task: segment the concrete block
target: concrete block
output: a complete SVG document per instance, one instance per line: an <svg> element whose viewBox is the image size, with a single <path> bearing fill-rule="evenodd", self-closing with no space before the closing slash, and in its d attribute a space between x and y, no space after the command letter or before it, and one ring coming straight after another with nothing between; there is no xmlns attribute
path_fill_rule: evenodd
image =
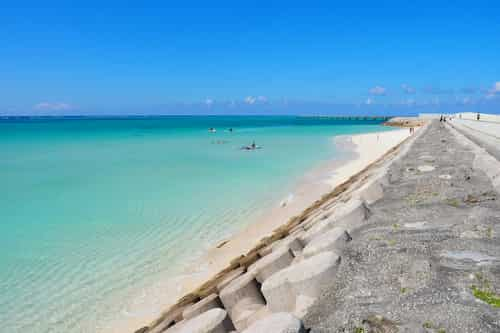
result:
<svg viewBox="0 0 500 333"><path fill-rule="evenodd" d="M305 333L305 330L300 320L291 313L280 312L282 313L276 313L256 322L241 333Z"/></svg>
<svg viewBox="0 0 500 333"><path fill-rule="evenodd" d="M279 249L284 247L289 249L294 256L298 256L302 251L304 247L302 242L300 241L300 237L304 235L306 231L302 231L299 233L294 234L296 235L290 235L276 243L273 248L273 252Z"/></svg>
<svg viewBox="0 0 500 333"><path fill-rule="evenodd" d="M274 243L272 243L258 250L258 254L262 257L264 257L271 253L274 245Z"/></svg>
<svg viewBox="0 0 500 333"><path fill-rule="evenodd" d="M348 242L352 240L352 239L348 232L344 229L340 227L335 227L323 234L319 235L315 238L311 240L307 246L304 249L302 253L304 258L308 258L322 252L329 251L340 253Z"/></svg>
<svg viewBox="0 0 500 333"><path fill-rule="evenodd" d="M235 279L240 276L245 272L245 268L244 267L240 267L230 272L218 283L216 287L219 292L226 286Z"/></svg>
<svg viewBox="0 0 500 333"><path fill-rule="evenodd" d="M174 326L166 330L165 333L226 333L232 331L234 327L229 319L225 310L219 308L215 308L205 312L193 318L188 320L184 320L180 322Z"/></svg>
<svg viewBox="0 0 500 333"><path fill-rule="evenodd" d="M381 199L383 196L383 187L381 181L378 179L372 179L362 186L358 191L360 198L364 201L369 205L370 205Z"/></svg>
<svg viewBox="0 0 500 333"><path fill-rule="evenodd" d="M189 307L193 305L194 304L190 304L176 309L168 313L159 324L147 332L150 333L158 333L165 332L165 330L169 328L174 326L177 323L181 322L183 318L183 311Z"/></svg>
<svg viewBox="0 0 500 333"><path fill-rule="evenodd" d="M265 301L260 291L254 275L252 272L247 272L234 280L223 289L221 291L219 296L233 323L237 330L241 330L247 327L249 320L253 314L265 306Z"/></svg>
<svg viewBox="0 0 500 333"><path fill-rule="evenodd" d="M267 302L268 309L273 313L282 312L290 312L295 313L296 309L302 316L304 308L310 306L313 302L321 293L326 288L333 282L338 265L340 262L340 257L333 252L327 251L301 261L274 274L266 280L262 286L262 291Z"/></svg>
<svg viewBox="0 0 500 333"><path fill-rule="evenodd" d="M289 266L294 258L289 248L289 244L282 244L281 246L275 249L268 255L260 259L248 267L248 272L253 272L258 282L262 283L270 276L276 272L280 270Z"/></svg>
<svg viewBox="0 0 500 333"><path fill-rule="evenodd" d="M354 197L343 205L339 205L333 213L328 219L320 221L309 229L303 236L298 239L305 244L308 244L311 240L333 228L335 226L341 226L350 233L357 228L362 225L368 216L368 209L363 201Z"/></svg>
<svg viewBox="0 0 500 333"><path fill-rule="evenodd" d="M187 308L183 311L183 317L185 320L193 318L209 310L216 308L222 308L222 304L217 294L210 294L210 295L202 299L198 302L191 306Z"/></svg>

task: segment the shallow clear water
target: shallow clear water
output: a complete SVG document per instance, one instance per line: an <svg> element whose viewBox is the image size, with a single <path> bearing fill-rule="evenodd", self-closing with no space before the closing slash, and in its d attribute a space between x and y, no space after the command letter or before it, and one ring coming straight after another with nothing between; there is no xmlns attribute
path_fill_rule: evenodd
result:
<svg viewBox="0 0 500 333"><path fill-rule="evenodd" d="M291 185L307 170L336 155L331 139L334 135L385 130L375 121L353 121L292 117L157 117L151 118L79 119L2 119L0 123L0 319L4 332L93 332L122 311L120 302L145 285L159 278L179 273L185 260L196 256L217 240L229 235L251 219L252 215L269 207L285 196ZM238 148L254 141L264 148L256 151L242 151ZM217 133L208 133L208 127L218 128ZM232 127L233 133L223 130Z"/></svg>

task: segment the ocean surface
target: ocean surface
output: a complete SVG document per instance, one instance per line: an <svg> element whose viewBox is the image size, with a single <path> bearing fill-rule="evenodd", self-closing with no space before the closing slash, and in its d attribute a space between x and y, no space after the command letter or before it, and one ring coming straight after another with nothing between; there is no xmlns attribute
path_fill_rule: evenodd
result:
<svg viewBox="0 0 500 333"><path fill-rule="evenodd" d="M0 311L1 331L10 333L81 332L99 332L110 322L132 314L126 309L129 298L156 281L181 274L187 263L218 241L240 229L258 213L278 204L305 172L323 161L340 157L330 139L336 135L362 133L385 130L378 121L354 121L299 117L200 116L196 117L72 118L22 118L0 119ZM241 151L240 147L254 142L263 148L253 151ZM209 127L217 128L216 134L208 132Z"/></svg>

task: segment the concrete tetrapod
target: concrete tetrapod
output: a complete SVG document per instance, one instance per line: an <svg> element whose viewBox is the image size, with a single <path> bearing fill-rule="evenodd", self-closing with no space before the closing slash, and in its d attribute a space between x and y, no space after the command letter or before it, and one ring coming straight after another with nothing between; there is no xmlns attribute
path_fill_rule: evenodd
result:
<svg viewBox="0 0 500 333"><path fill-rule="evenodd" d="M183 318L183 311L189 307L193 305L194 304L190 304L176 309L168 313L159 324L147 332L150 333L158 333L165 332L166 329L172 327L177 323L181 322Z"/></svg>
<svg viewBox="0 0 500 333"><path fill-rule="evenodd" d="M342 205L340 205L328 219L322 220L313 225L300 239L303 244L308 244L311 240L336 226L343 226L349 233L360 226L366 219L368 215L368 210L364 202L359 199L353 199Z"/></svg>
<svg viewBox="0 0 500 333"><path fill-rule="evenodd" d="M190 319L199 315L209 310L216 308L221 308L222 306L218 294L210 294L210 295L202 299L198 302L191 306L187 308L183 311L183 317L185 320Z"/></svg>
<svg viewBox="0 0 500 333"><path fill-rule="evenodd" d="M293 255L296 256L300 254L303 248L303 246L299 238L299 237L306 232L302 229L293 234L294 235L290 234L286 237L282 239L276 241L262 248L258 252L260 256L264 257L268 255L272 252L282 247L286 247L289 248Z"/></svg>
<svg viewBox="0 0 500 333"><path fill-rule="evenodd" d="M229 319L225 310L219 308L215 308L205 312L191 319L182 321L174 326L165 331L165 333L226 333L232 331L234 328Z"/></svg>
<svg viewBox="0 0 500 333"><path fill-rule="evenodd" d="M254 274L258 282L262 283L270 276L276 272L280 270L289 266L294 258L288 246L283 246L274 250L266 256L260 259L248 267L248 271Z"/></svg>
<svg viewBox="0 0 500 333"><path fill-rule="evenodd" d="M300 320L291 314L282 312L280 313L276 313L256 322L241 333L305 333L305 330Z"/></svg>
<svg viewBox="0 0 500 333"><path fill-rule="evenodd" d="M319 235L315 238L311 240L307 246L304 249L302 253L304 258L308 258L313 256L319 253L327 251L335 251L339 253L345 247L346 243L352 240L351 236L347 232L344 228L339 227L335 227L323 234Z"/></svg>
<svg viewBox="0 0 500 333"><path fill-rule="evenodd" d="M304 315L306 310L322 292L322 291L332 283L340 261L340 257L335 253L331 251L326 251L299 262L274 274L266 280L262 286L262 291L267 302L268 309L273 313L282 312L291 312L300 317Z"/></svg>
<svg viewBox="0 0 500 333"><path fill-rule="evenodd" d="M224 277L217 285L216 287L219 292L230 283L234 280L240 276L245 272L245 268L243 267L238 267L230 272L226 275Z"/></svg>
<svg viewBox="0 0 500 333"><path fill-rule="evenodd" d="M364 201L369 205L370 205L381 199L383 196L383 192L382 177L378 178L378 177L369 181L361 187L358 191L360 198Z"/></svg>
<svg viewBox="0 0 500 333"><path fill-rule="evenodd" d="M252 320L252 316L260 310L265 307L265 301L259 289L254 273L248 272L234 280L220 292L220 298L230 317L237 330L244 330Z"/></svg>
<svg viewBox="0 0 500 333"><path fill-rule="evenodd" d="M295 257L301 254L302 251L304 247L302 243L299 238L301 236L305 234L305 231L301 230L301 231L294 234L295 235L290 235L283 239L277 244L276 243L275 249L282 248L280 247L285 247L289 248L292 253Z"/></svg>

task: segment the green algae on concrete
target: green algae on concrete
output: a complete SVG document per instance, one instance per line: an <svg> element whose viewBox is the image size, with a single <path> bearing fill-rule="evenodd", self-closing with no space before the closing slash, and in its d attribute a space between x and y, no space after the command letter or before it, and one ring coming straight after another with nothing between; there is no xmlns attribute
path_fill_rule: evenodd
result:
<svg viewBox="0 0 500 333"><path fill-rule="evenodd" d="M494 307L500 308L500 296L499 296L492 292L488 290L478 288L478 287L473 285L471 288L474 296L479 299L488 304L493 306Z"/></svg>

